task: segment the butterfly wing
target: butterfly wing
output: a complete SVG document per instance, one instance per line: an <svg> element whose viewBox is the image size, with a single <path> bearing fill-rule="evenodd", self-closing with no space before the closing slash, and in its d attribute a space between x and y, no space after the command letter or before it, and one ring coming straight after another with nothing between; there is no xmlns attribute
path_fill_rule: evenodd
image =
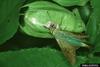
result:
<svg viewBox="0 0 100 67"><path fill-rule="evenodd" d="M44 26L49 29L51 33L57 41L61 49L65 56L69 61L71 64L75 64L76 60L76 50L77 48L75 47L80 47L85 46L83 47L88 46L84 43L79 39L78 39L67 32L67 33L64 31L60 30L59 26L55 26L55 23L54 25L51 21L51 23L48 23L48 25Z"/></svg>
<svg viewBox="0 0 100 67"><path fill-rule="evenodd" d="M64 55L68 60L71 64L75 64L76 60L76 48L73 46L72 46L68 43L62 40L56 39Z"/></svg>
<svg viewBox="0 0 100 67"><path fill-rule="evenodd" d="M52 33L57 41L59 46L60 46L61 49L63 53L68 60L71 64L75 64L76 60L76 47L72 45L71 44L68 40L70 39L66 37L68 37L68 36L63 34L64 32L65 34L65 32L57 30L54 30L56 31L52 31L54 32Z"/></svg>

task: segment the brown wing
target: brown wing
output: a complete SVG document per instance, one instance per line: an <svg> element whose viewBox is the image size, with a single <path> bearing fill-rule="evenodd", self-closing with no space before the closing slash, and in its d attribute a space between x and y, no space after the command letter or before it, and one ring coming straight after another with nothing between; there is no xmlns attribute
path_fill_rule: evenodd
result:
<svg viewBox="0 0 100 67"><path fill-rule="evenodd" d="M65 56L71 64L75 64L76 60L76 49L73 45L72 47L69 43L67 43L62 40L56 39L61 49Z"/></svg>

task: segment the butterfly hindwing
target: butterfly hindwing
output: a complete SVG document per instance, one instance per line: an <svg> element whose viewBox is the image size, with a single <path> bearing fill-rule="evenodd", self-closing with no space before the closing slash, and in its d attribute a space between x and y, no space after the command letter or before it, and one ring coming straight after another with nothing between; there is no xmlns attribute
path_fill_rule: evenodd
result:
<svg viewBox="0 0 100 67"><path fill-rule="evenodd" d="M71 64L75 64L76 60L76 48L73 46L72 46L68 43L62 40L56 39L64 55L68 60Z"/></svg>

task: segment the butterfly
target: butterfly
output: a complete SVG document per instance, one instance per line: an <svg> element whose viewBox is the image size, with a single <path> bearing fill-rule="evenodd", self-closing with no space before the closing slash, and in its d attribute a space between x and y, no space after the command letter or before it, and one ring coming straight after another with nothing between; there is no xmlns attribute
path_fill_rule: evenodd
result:
<svg viewBox="0 0 100 67"><path fill-rule="evenodd" d="M51 22L49 22L45 27L49 29L51 33L54 37L58 43L58 44L62 51L64 55L71 64L75 64L76 62L76 52L77 48L82 47L90 47L88 45L83 42L83 41L76 37L74 35L67 31L62 31L59 26Z"/></svg>

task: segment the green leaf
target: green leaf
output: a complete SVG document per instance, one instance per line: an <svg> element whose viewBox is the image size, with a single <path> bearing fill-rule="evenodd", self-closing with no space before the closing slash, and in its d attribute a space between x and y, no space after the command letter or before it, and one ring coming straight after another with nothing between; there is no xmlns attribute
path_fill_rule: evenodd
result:
<svg viewBox="0 0 100 67"><path fill-rule="evenodd" d="M99 65L100 61L100 57L93 57L89 59L89 63L98 63Z"/></svg>
<svg viewBox="0 0 100 67"><path fill-rule="evenodd" d="M90 17L91 13L91 6L88 4L87 4L84 6L79 7L79 11L82 19L83 19L83 20L86 25Z"/></svg>
<svg viewBox="0 0 100 67"><path fill-rule="evenodd" d="M63 54L58 51L54 49L48 48L32 48L28 49L23 49L15 51L1 52L0 55L0 66L3 67L71 67L71 66L63 55ZM77 63L72 67L79 67L80 65L81 64L86 62L87 58L82 56L78 56L77 59Z"/></svg>
<svg viewBox="0 0 100 67"><path fill-rule="evenodd" d="M28 11L41 10L41 9L45 10L44 9L48 10L52 10L63 11L63 12L66 11L64 12L68 11L64 8L54 3L46 1L37 1L30 3L23 6L24 7L28 7ZM33 10L33 9L34 9L35 10Z"/></svg>
<svg viewBox="0 0 100 67"><path fill-rule="evenodd" d="M83 64L87 62L88 58L84 56L77 56L77 60L76 64L72 67L80 67L80 64Z"/></svg>
<svg viewBox="0 0 100 67"><path fill-rule="evenodd" d="M96 17L94 13L90 16L90 18L87 24L87 32L89 36L89 41L92 43L90 44L94 44L96 38L97 30L97 20L94 18Z"/></svg>
<svg viewBox="0 0 100 67"><path fill-rule="evenodd" d="M84 25L82 22L82 21L78 23L77 24L77 25L81 23L82 27L82 29L79 28L73 29L73 27L77 27L78 26L74 26L75 21L73 20L77 19L72 12L62 7L51 2L43 1L37 1L35 2L34 2L27 4L24 6L22 7L28 7L28 8L25 14L24 19L24 23L25 21L24 25L20 24L20 26L21 30L25 32L27 34L31 36L46 38L51 38L53 37L51 33L50 35L50 30L46 29L48 28L43 27L49 23L47 22L53 22L51 23L55 22L53 23L60 25L62 29L67 30L74 31L74 29L76 33L77 32L83 31ZM36 22L34 25L32 21L35 20L37 20L34 22ZM68 28L64 28L65 26L69 26ZM69 22L69 19L73 19L71 20ZM68 21L66 25L66 20ZM75 22L81 21L79 20ZM70 23L71 21L71 25Z"/></svg>
<svg viewBox="0 0 100 67"><path fill-rule="evenodd" d="M95 45L94 50L94 52L100 52L100 33L99 33L96 38L95 44L93 45ZM99 29L99 31L100 31L100 30Z"/></svg>
<svg viewBox="0 0 100 67"><path fill-rule="evenodd" d="M63 55L61 55L61 53L53 49L47 48L32 48L28 49L24 49L17 51L12 51L4 52L0 53L0 66L3 67L66 67L67 66L68 67L68 64L65 59Z"/></svg>
<svg viewBox="0 0 100 67"><path fill-rule="evenodd" d="M100 0L92 0L91 2L93 10L93 12L87 26L87 32L89 36L90 39L89 40L91 43L92 44L96 47L94 47L94 52L100 52L100 22L99 17L100 19L100 12L99 14L100 10L100 7L99 9L100 3L99 5Z"/></svg>
<svg viewBox="0 0 100 67"><path fill-rule="evenodd" d="M53 1L58 3L59 4L63 6L72 6L76 5L83 6L90 0L53 0Z"/></svg>
<svg viewBox="0 0 100 67"><path fill-rule="evenodd" d="M18 26L19 12L19 8L21 5L22 1L25 1L23 0L2 0L4 1L0 1L0 44L4 43L5 41L9 39L14 35L17 30Z"/></svg>

